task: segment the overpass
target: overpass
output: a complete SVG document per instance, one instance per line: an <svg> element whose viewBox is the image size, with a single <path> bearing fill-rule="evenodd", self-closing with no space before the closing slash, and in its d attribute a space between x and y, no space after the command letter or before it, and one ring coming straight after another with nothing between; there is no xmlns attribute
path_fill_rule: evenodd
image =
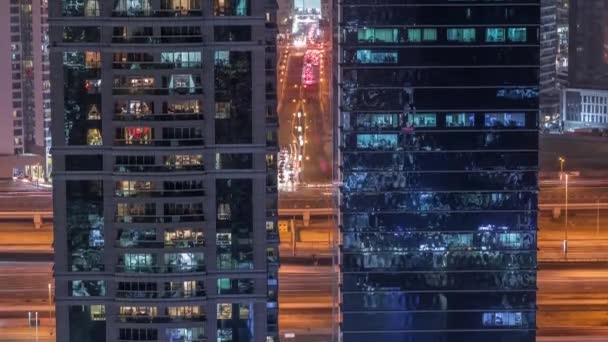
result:
<svg viewBox="0 0 608 342"><path fill-rule="evenodd" d="M5 220L28 219L32 219L35 228L38 229L42 226L43 219L53 219L53 210L44 210L40 211L36 210L32 210L30 211L0 211L0 220Z"/></svg>
<svg viewBox="0 0 608 342"><path fill-rule="evenodd" d="M596 202L588 202L586 203L568 203L568 210L587 210L608 209L608 203ZM559 210L565 209L565 202L559 203L542 203L538 205L539 211L544 211L548 210L561 209Z"/></svg>
<svg viewBox="0 0 608 342"><path fill-rule="evenodd" d="M306 227L311 217L320 216L337 216L338 210L334 208L283 208L278 210L279 217L302 217ZM28 210L10 211L0 211L0 220L27 219L32 218L35 228L40 228L43 219L53 219L53 210ZM568 210L587 210L608 209L608 203L596 203L591 202L587 203L568 203ZM565 207L565 203L543 203L538 205L539 211L555 210L556 209L563 210Z"/></svg>
<svg viewBox="0 0 608 342"><path fill-rule="evenodd" d="M333 208L281 208L278 210L279 218L283 217L284 218L288 217L301 216L304 222L304 226L308 226L310 221L310 217L319 216L335 216L338 211Z"/></svg>

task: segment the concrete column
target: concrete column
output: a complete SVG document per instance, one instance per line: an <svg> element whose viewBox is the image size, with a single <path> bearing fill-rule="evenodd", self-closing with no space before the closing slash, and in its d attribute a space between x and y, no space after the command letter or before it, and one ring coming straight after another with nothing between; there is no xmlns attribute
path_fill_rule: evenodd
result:
<svg viewBox="0 0 608 342"><path fill-rule="evenodd" d="M40 229L42 225L42 218L41 214L37 213L36 212L33 216L33 220L34 228L36 229Z"/></svg>

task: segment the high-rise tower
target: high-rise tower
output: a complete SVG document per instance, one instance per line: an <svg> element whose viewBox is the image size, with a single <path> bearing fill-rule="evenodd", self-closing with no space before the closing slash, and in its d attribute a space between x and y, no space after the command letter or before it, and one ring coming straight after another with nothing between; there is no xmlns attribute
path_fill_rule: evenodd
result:
<svg viewBox="0 0 608 342"><path fill-rule="evenodd" d="M49 175L51 168L50 159L47 159L50 146L50 73L48 47L49 40L48 31L47 0L7 0L0 2L0 76L0 92L3 96L0 100L0 179L23 175L36 179L43 179Z"/></svg>
<svg viewBox="0 0 608 342"><path fill-rule="evenodd" d="M59 0L50 2L53 117L55 264L57 341L75 342L136 341L277 341L277 274L278 262L276 162L275 23L276 3L271 0Z"/></svg>
<svg viewBox="0 0 608 342"><path fill-rule="evenodd" d="M339 7L339 70L338 74L340 146L342 184L340 197L342 241L341 331L345 342L372 341L397 342L450 342L455 341L534 342L535 338L539 79L540 51L540 0L502 1L400 0L344 0Z"/></svg>

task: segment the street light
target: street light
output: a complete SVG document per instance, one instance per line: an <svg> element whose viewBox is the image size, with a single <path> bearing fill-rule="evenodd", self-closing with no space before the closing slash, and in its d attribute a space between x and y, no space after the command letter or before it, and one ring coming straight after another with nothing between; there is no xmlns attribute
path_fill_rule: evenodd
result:
<svg viewBox="0 0 608 342"><path fill-rule="evenodd" d="M560 163L560 180L562 180L563 176L563 168L565 161L566 160L562 157L558 157L560 158L558 159Z"/></svg>
<svg viewBox="0 0 608 342"><path fill-rule="evenodd" d="M564 237L563 246L565 259L567 259L568 245L568 185L569 175L565 173L565 226Z"/></svg>
<svg viewBox="0 0 608 342"><path fill-rule="evenodd" d="M38 331L39 325L38 312L35 312L35 334L36 342L40 341L39 340L39 329ZM28 326L30 326L31 328L32 312L28 312Z"/></svg>
<svg viewBox="0 0 608 342"><path fill-rule="evenodd" d="M50 283L48 283L48 290L49 308L49 325L52 320L52 284Z"/></svg>

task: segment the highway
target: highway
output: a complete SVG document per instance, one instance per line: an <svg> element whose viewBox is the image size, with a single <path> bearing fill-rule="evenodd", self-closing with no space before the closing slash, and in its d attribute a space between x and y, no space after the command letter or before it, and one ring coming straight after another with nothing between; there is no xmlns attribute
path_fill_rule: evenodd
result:
<svg viewBox="0 0 608 342"><path fill-rule="evenodd" d="M538 308L537 319L539 342L560 341L576 342L581 341L608 341L608 278L608 274L605 270L607 264L590 263L570 264L558 263L560 264L541 264L538 276Z"/></svg>
<svg viewBox="0 0 608 342"><path fill-rule="evenodd" d="M279 324L282 334L293 333L297 336L293 342L328 342L332 340L332 329L336 329L332 315L332 286L334 287L333 291L336 291L336 275L331 266L291 265L283 263L279 275L280 294L279 299Z"/></svg>
<svg viewBox="0 0 608 342"><path fill-rule="evenodd" d="M331 182L331 151L332 123L329 102L329 79L326 75L331 73L327 59L331 54L318 47L323 46L313 34L317 24L311 23L304 26L300 33L307 35L307 46L295 47L292 43L280 48L279 66L278 109L280 124L279 138L282 150L302 155L301 160L296 156L295 168L300 176L291 188L279 186L279 210L305 208L331 208L334 192ZM297 219L296 249L291 243L292 239L290 233L282 232L280 250L282 257L279 279L279 327L281 335L293 334L293 338L281 340L299 342L332 342L332 333L337 327L332 311L332 294L337 292L337 273L327 261L331 253L332 232L336 232L334 221L329 215L324 217L313 216L308 227L303 226L302 218ZM289 157L284 157L287 166ZM283 172L279 164L279 173Z"/></svg>
<svg viewBox="0 0 608 342"><path fill-rule="evenodd" d="M49 295L48 284L53 284L51 262L12 262L0 261L0 341L12 342L19 341L35 341L35 328L28 325L28 312L39 312L40 325L39 330L39 342L50 342L55 341L54 334L54 306L49 304Z"/></svg>
<svg viewBox="0 0 608 342"><path fill-rule="evenodd" d="M331 51L326 51L328 46L318 41L319 37L311 35L306 46L295 47L293 43L281 46L278 68L279 72L278 101L278 110L280 124L279 141L282 148L292 151L296 150L302 154L302 161L298 160L301 173L300 181L306 184L311 183L329 183L331 179L331 166L332 162L331 153L332 122L329 101L330 85L328 75L331 71L328 61ZM313 70L309 77L305 79L303 70ZM306 31L316 24L312 23L301 30ZM304 58L308 54L316 58Z"/></svg>

